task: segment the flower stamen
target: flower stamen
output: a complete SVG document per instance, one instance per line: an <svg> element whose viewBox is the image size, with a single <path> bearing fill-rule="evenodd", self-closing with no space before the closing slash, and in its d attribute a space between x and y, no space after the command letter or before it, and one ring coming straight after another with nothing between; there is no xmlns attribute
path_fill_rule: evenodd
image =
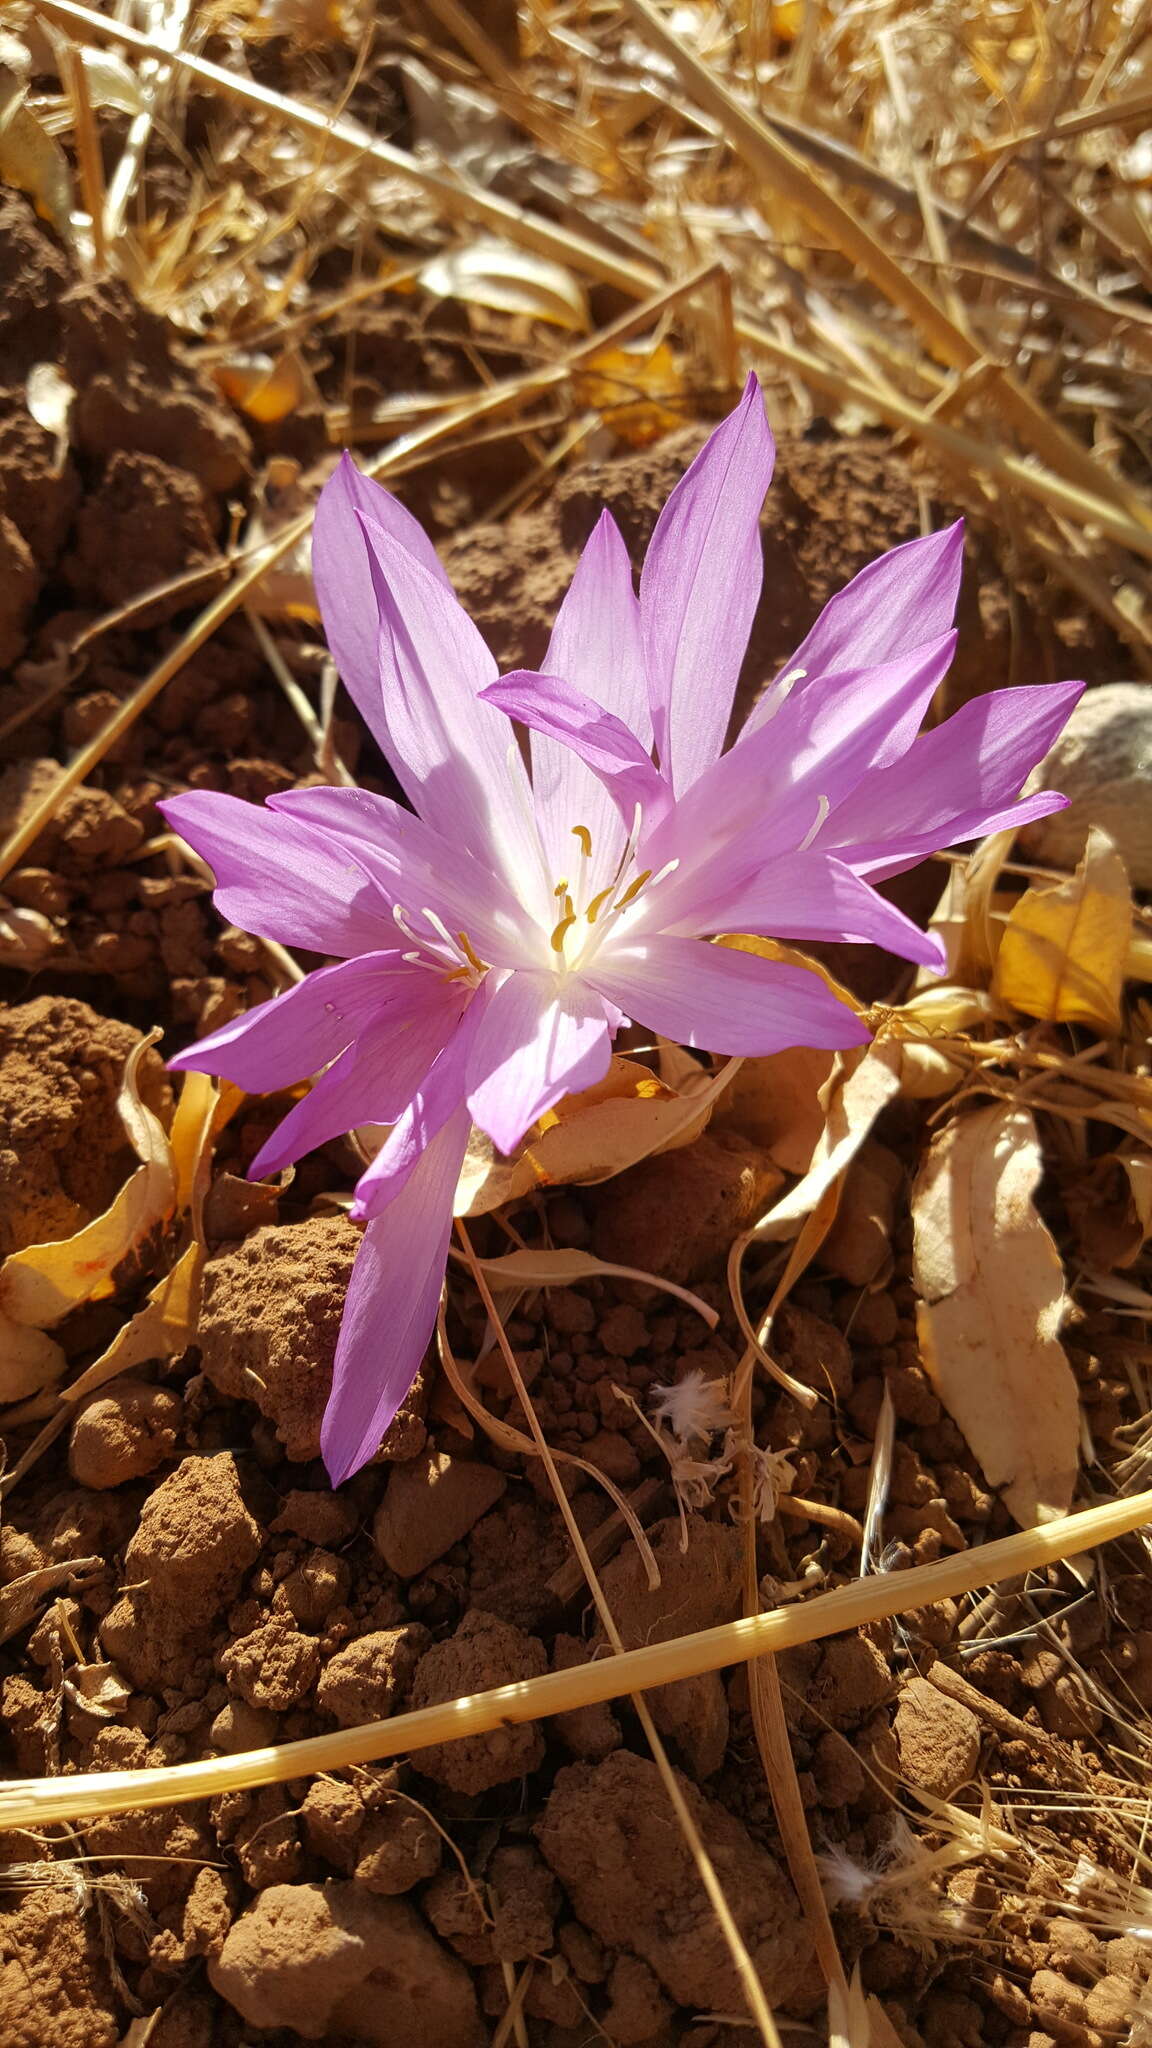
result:
<svg viewBox="0 0 1152 2048"><path fill-rule="evenodd" d="M821 794L818 798L816 818L809 830L798 846L797 851L803 852L809 849L830 814L830 802L827 796Z"/></svg>

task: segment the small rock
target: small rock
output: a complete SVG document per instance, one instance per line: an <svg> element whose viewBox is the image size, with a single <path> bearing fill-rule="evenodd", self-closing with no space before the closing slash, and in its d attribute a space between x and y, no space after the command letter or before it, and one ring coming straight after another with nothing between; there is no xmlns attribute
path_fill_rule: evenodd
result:
<svg viewBox="0 0 1152 2048"><path fill-rule="evenodd" d="M704 1135L694 1143L643 1162L587 1192L594 1213L593 1248L600 1258L658 1272L683 1285L723 1265L733 1238L765 1209L784 1178L767 1153L733 1131Z"/></svg>
<svg viewBox="0 0 1152 2048"><path fill-rule="evenodd" d="M323 1884L272 1885L233 1925L219 1955L207 1966L213 1986L253 2029L285 2029L304 2039L321 2041L337 2035L378 2048L480 2048L484 2035L471 1980L465 1968L445 1950L418 1915L401 1900L380 1898L351 1883L333 1880Z"/></svg>
<svg viewBox="0 0 1152 2048"><path fill-rule="evenodd" d="M652 1970L640 1957L624 1953L617 1957L608 1981L609 2007L601 2017L600 2024L605 2034L621 2048L634 2048L634 2044L648 2043L672 2017L672 2008Z"/></svg>
<svg viewBox="0 0 1152 2048"><path fill-rule="evenodd" d="M928 1679L913 1677L903 1686L894 1722L902 1772L909 1783L942 1799L948 1799L973 1776L979 1757L981 1744L980 1724L970 1709L937 1690Z"/></svg>
<svg viewBox="0 0 1152 2048"><path fill-rule="evenodd" d="M242 1700L228 1701L214 1719L209 1730L209 1738L214 1746L229 1755L268 1746L275 1741L278 1730L277 1715L267 1710L254 1707Z"/></svg>
<svg viewBox="0 0 1152 2048"><path fill-rule="evenodd" d="M1132 1986L1124 1977L1117 1975L1106 1975L1089 1990L1085 2003L1085 2017L1088 2025L1111 2038L1117 2038L1126 2033L1135 2016Z"/></svg>
<svg viewBox="0 0 1152 2048"><path fill-rule="evenodd" d="M334 1778L317 1778L310 1786L300 1812L301 1826L307 1848L348 1876L353 1872L359 1853L359 1841L367 1819L363 1801L353 1785Z"/></svg>
<svg viewBox="0 0 1152 2048"><path fill-rule="evenodd" d="M492 1944L497 1959L513 1964L549 1952L553 1948L555 1921L561 1895L555 1878L537 1851L526 1842L503 1845L494 1852L488 1871L493 1919Z"/></svg>
<svg viewBox="0 0 1152 2048"><path fill-rule="evenodd" d="M413 1710L543 1674L548 1658L540 1639L475 1608L466 1613L452 1637L428 1650L418 1667L410 1696ZM411 1761L417 1770L454 1790L472 1796L536 1770L544 1758L544 1740L536 1723L509 1724L489 1734L466 1737L412 1752Z"/></svg>
<svg viewBox="0 0 1152 2048"><path fill-rule="evenodd" d="M1125 862L1134 887L1152 889L1152 690L1146 682L1119 682L1088 690L1043 762L1030 779L1026 791L1039 788L1060 791L1071 799L1067 808L1024 828L1020 841L1029 858L1038 864L1073 869L1082 855L1090 826L1101 826L1114 841Z"/></svg>
<svg viewBox="0 0 1152 2048"><path fill-rule="evenodd" d="M1044 2028L1057 2035L1064 2033L1070 2027L1079 2028L1084 2025L1086 2014L1086 1996L1082 1989L1057 1972L1049 1969L1040 1969L1032 1977L1030 1990L1036 2017Z"/></svg>
<svg viewBox="0 0 1152 2048"><path fill-rule="evenodd" d="M173 1454L183 1412L181 1399L170 1391L136 1380L122 1379L84 1405L73 1424L69 1452L69 1469L76 1483L97 1490L114 1487L150 1473Z"/></svg>
<svg viewBox="0 0 1152 2048"><path fill-rule="evenodd" d="M394 1468L373 1526L373 1539L386 1564L401 1578L416 1577L464 1537L506 1491L507 1479L490 1465L452 1457L445 1453L429 1451L419 1458Z"/></svg>
<svg viewBox="0 0 1152 2048"><path fill-rule="evenodd" d="M819 1264L853 1286L867 1287L890 1268L892 1231L894 1225L897 1195L902 1185L905 1171L903 1164L887 1147L870 1138L864 1143L848 1171L834 1222L819 1250Z"/></svg>
<svg viewBox="0 0 1152 2048"><path fill-rule="evenodd" d="M318 1548L311 1551L282 1583L281 1592L296 1620L306 1627L320 1628L333 1607L345 1601L351 1582L351 1569L345 1560L329 1550Z"/></svg>
<svg viewBox="0 0 1152 2048"><path fill-rule="evenodd" d="M388 1896L400 1895L433 1876L440 1867L442 1844L440 1835L430 1816L406 1799L392 1798L369 1817L360 1837L354 1875L358 1883L375 1893Z"/></svg>
<svg viewBox="0 0 1152 2048"><path fill-rule="evenodd" d="M660 1586L650 1591L643 1562L634 1546L628 1545L603 1569L603 1587L626 1648L662 1641L735 1619L740 1611L741 1538L731 1525L692 1519L687 1550L682 1550L679 1518L671 1516L648 1531L660 1572ZM677 1748L696 1779L712 1776L723 1761L729 1730L727 1696L719 1672L706 1672L649 1692L648 1702L658 1728Z"/></svg>
<svg viewBox="0 0 1152 2048"><path fill-rule="evenodd" d="M328 1660L316 1690L317 1704L343 1727L352 1727L388 1717L406 1694L417 1666L432 1642L428 1630L418 1623L377 1631L348 1642Z"/></svg>

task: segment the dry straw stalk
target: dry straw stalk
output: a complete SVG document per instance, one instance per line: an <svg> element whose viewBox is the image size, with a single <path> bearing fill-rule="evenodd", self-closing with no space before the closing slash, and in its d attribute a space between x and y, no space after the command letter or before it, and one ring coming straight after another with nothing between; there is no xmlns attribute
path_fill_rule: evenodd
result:
<svg viewBox="0 0 1152 2048"><path fill-rule="evenodd" d="M165 1768L14 1782L0 1789L0 1829L37 1828L106 1813L163 1806L345 1768L615 1698L817 1640L1045 1568L1152 1523L1152 1490L1071 1515L920 1567L856 1581L797 1606L773 1609L767 1613L357 1728L275 1747Z"/></svg>

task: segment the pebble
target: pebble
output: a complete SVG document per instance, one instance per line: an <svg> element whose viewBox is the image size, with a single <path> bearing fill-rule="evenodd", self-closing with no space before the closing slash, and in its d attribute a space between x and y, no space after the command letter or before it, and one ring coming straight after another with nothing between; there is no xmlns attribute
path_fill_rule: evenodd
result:
<svg viewBox="0 0 1152 2048"><path fill-rule="evenodd" d="M443 1452L428 1452L413 1460L395 1467L373 1525L374 1543L387 1565L401 1578L416 1577L461 1540L506 1491L507 1479L490 1465L454 1458Z"/></svg>

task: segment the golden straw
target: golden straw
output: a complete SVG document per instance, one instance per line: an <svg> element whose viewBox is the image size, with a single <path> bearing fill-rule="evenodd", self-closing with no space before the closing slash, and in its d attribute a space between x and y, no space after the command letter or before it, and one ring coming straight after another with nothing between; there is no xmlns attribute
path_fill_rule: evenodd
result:
<svg viewBox="0 0 1152 2048"><path fill-rule="evenodd" d="M0 1788L0 1830L38 1827L100 1814L168 1805L361 1764L637 1692L855 1628L1054 1564L1152 1523L1152 1491L1145 1491L910 1570L857 1580L807 1602L466 1697L357 1728L243 1753L163 1768L16 1781Z"/></svg>

